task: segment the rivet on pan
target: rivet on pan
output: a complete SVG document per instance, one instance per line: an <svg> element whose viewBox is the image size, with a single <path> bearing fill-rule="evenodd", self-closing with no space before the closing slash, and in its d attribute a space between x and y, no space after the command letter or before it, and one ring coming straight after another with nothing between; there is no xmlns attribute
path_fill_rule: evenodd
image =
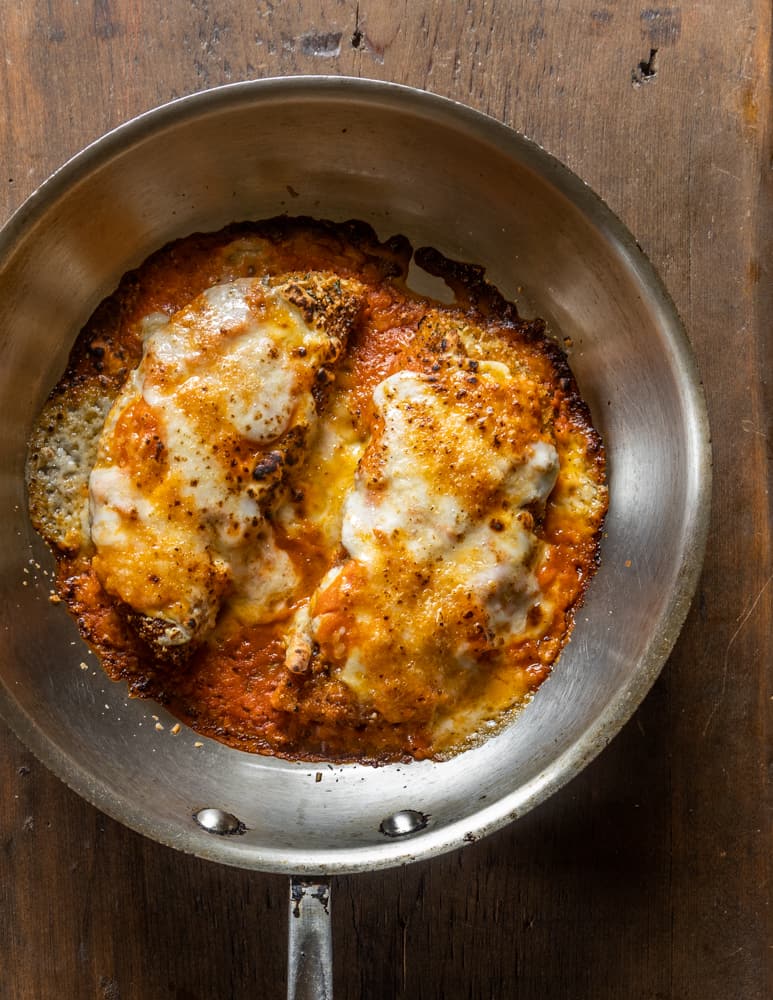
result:
<svg viewBox="0 0 773 1000"><path fill-rule="evenodd" d="M202 828L208 832L223 836L228 835L240 835L246 831L245 825L235 816L220 809L209 807L198 810L192 817Z"/></svg>
<svg viewBox="0 0 773 1000"><path fill-rule="evenodd" d="M417 832L425 827L429 820L429 816L417 810L406 809L401 810L382 820L379 829L382 834L391 837L402 837Z"/></svg>

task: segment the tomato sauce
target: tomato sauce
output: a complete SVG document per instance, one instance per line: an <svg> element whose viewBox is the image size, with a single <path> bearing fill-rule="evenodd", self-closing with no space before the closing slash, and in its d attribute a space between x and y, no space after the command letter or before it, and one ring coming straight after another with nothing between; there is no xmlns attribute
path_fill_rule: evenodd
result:
<svg viewBox="0 0 773 1000"><path fill-rule="evenodd" d="M310 670L299 674L287 668L285 633L292 616L333 565L346 563L347 553L308 518L290 528L279 519L272 524L278 546L289 555L299 581L296 602L269 624L245 626L228 619L188 658L159 662L132 626L131 610L120 606L102 590L91 565L92 552L59 553L58 590L111 678L128 682L131 694L156 700L199 733L243 750L306 759L381 761L419 759L438 755L432 728L438 712L453 714L452 691L462 691L464 702L501 716L527 699L547 677L570 632L573 614L595 569L603 508L583 520L570 511L577 483L561 475L544 511L535 512L541 554L533 570L541 593L550 598L530 611L530 635L509 646L506 660L486 647L485 623L459 603L458 617L483 668L469 674L449 668L450 688L409 658L380 677L383 711L361 698L324 657L312 657ZM236 225L216 234L195 235L164 248L124 278L118 290L98 308L76 344L66 379L100 379L114 396L142 354L141 319L154 312L174 313L211 285L255 274L321 269L359 278L365 289L365 306L336 377L334 391L345 399L355 439L366 443L374 420L373 389L393 372L430 363L415 350L428 303L404 287L410 249L400 238L381 245L365 226L313 224L306 220L274 220L268 223ZM537 422L549 419L558 450L582 458L588 478L598 485L603 479L603 450L559 351L527 324L513 321L510 309L501 324L502 358L518 357L543 387L534 401ZM358 569L352 564L322 596L315 612L321 621L316 642L328 649L358 633L345 593ZM126 445L140 455L159 446L152 412L134 412L135 440ZM301 516L314 471L301 468L287 487ZM483 322L480 302L463 300L464 287L456 287L472 322Z"/></svg>

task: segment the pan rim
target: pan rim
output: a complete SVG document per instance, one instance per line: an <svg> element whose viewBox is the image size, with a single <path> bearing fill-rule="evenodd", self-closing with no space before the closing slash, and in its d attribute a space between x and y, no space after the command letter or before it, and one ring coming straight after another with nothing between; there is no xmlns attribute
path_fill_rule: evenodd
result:
<svg viewBox="0 0 773 1000"><path fill-rule="evenodd" d="M323 76L293 76L241 82L196 92L144 112L95 139L54 171L15 211L0 230L0 269L4 269L19 245L57 199L151 135L203 115L277 98L358 101L431 117L434 121L464 128L508 156L538 164L561 193L603 233L647 297L666 336L687 393L682 400L693 459L690 490L694 505L686 514L683 532L686 555L677 583L643 657L626 686L610 699L584 734L526 786L510 792L465 820L426 830L408 840L372 846L324 851L279 850L245 844L237 838L213 840L211 849L199 836L184 837L178 828L161 829L97 779L36 726L5 686L0 683L0 713L26 746L69 787L107 815L151 839L198 856L239 867L286 874L299 873L339 874L384 868L438 855L468 844L503 827L549 797L583 769L620 730L649 691L674 646L686 618L702 566L708 532L711 486L711 446L706 404L697 366L683 325L661 278L624 224L589 186L537 143L490 116L450 99L403 85L353 77Z"/></svg>

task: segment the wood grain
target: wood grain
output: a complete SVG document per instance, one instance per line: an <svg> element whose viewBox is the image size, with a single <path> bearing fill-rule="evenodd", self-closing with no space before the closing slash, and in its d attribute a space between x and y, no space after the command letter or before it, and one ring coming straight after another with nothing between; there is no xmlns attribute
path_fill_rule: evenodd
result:
<svg viewBox="0 0 773 1000"><path fill-rule="evenodd" d="M331 0L178 1L160 5L144 0L36 0L3 7L0 214L4 219L59 164L112 126L161 102L216 84L268 75L338 73L398 81L461 100L526 132L580 174L627 223L664 278L685 321L703 375L714 433L715 491L709 547L698 597L676 649L650 696L610 748L567 788L514 826L461 852L410 868L336 880L334 909L337 997L514 998L521 1000L762 1000L772 995L770 897L771 815L768 776L773 582L770 481L773 348L773 157L771 151L771 14L769 0L726 0L720 7L692 0L659 6L623 0L437 0L431 3ZM283 996L286 882L280 878L226 869L176 854L125 830L74 796L4 730L0 734L0 997L4 1000L201 1000Z"/></svg>

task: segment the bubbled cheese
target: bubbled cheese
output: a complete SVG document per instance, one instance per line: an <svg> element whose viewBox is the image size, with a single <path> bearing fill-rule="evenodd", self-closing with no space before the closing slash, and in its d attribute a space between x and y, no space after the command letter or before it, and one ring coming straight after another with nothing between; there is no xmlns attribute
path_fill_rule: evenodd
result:
<svg viewBox="0 0 773 1000"><path fill-rule="evenodd" d="M321 368L337 356L342 344L339 333L307 319L282 285L272 289L257 279L243 279L211 288L171 318L152 317L146 322L143 356L108 415L89 482L92 541L96 550L93 565L104 588L150 622L152 636L160 646L180 646L212 629L224 597L231 594L243 617L254 622L269 620L282 608L297 579L290 558L275 543L274 532L266 516L287 466L293 464L318 416L312 390Z"/></svg>

